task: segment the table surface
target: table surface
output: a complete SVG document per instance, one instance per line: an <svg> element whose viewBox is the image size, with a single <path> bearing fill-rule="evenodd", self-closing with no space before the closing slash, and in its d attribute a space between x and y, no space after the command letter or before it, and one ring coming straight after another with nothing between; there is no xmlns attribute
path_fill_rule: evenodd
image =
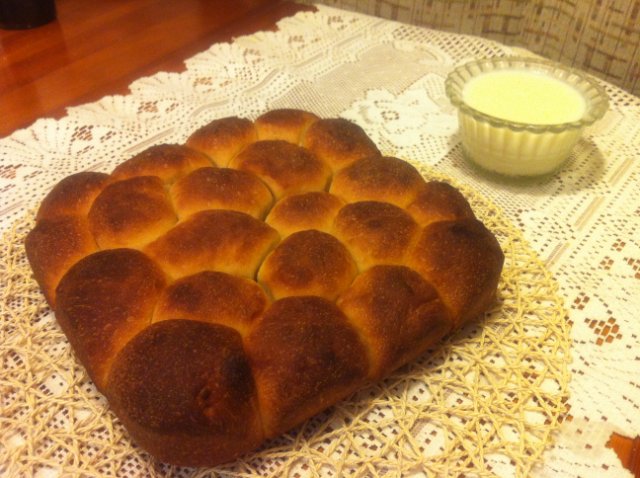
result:
<svg viewBox="0 0 640 478"><path fill-rule="evenodd" d="M39 117L62 117L66 107L94 101L108 94L123 94L134 79L161 71L180 71L184 69L183 61L217 42L228 41L234 37L262 30L272 30L279 19L310 8L304 5L274 0L188 0L174 1L154 0L91 2L80 0L57 0L57 21L29 30L0 30L0 109L2 116L0 123L0 137L6 136L16 129L26 127Z"/></svg>
<svg viewBox="0 0 640 478"><path fill-rule="evenodd" d="M58 0L58 20L40 28L18 31L0 30L0 109L2 116L0 123L0 138L9 135L17 129L29 127L36 119L44 117L61 118L68 107L95 101L107 95L125 94L130 83L138 78L162 71L184 71L183 61L217 42L228 41L238 36L264 30L273 30L278 20L309 8L298 4L268 0L239 0L231 3L225 0L167 2L162 0L91 2L80 0ZM615 433L610 442L624 464L639 476L640 442Z"/></svg>

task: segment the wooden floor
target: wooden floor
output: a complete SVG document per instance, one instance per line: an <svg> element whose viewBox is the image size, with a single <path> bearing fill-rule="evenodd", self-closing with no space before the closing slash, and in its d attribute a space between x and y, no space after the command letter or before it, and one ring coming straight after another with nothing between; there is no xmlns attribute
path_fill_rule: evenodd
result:
<svg viewBox="0 0 640 478"><path fill-rule="evenodd" d="M279 19L310 7L276 0L121 0L96 1L76 0L57 0L58 19L54 22L29 30L0 30L0 138L10 134L13 130L27 126L40 117L59 117L63 115L65 107L94 101L108 94L127 93L127 86L135 79L161 71L183 71L183 60L207 48L215 42L228 41L237 36L274 28Z"/></svg>

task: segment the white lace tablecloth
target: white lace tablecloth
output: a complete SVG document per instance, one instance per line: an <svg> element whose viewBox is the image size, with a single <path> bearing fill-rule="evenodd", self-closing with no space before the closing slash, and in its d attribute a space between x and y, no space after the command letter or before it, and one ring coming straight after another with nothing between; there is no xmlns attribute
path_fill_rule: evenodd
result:
<svg viewBox="0 0 640 478"><path fill-rule="evenodd" d="M83 169L109 171L116 164L153 143L182 142L195 127L217 117L236 115L254 118L270 108L295 107L310 110L323 117L343 116L360 124L386 154L415 159L462 184L467 185L498 206L523 235L557 281L571 327L570 383L567 413L539 463L531 471L532 476L617 477L630 476L606 443L612 430L631 437L640 434L640 285L640 100L609 84L603 84L612 104L604 119L589 129L562 171L546 181L508 182L484 176L464 162L457 134L457 115L444 94L444 77L457 65L474 58L514 53L509 47L479 38L438 32L319 6L318 13L302 13L280 22L278 32L259 33L217 45L187 60L185 73L162 73L133 82L130 95L106 97L95 103L73 108L60 120L42 119L0 141L0 226L5 232L37 205L47 191L64 176ZM509 476L508 465L486 472Z"/></svg>

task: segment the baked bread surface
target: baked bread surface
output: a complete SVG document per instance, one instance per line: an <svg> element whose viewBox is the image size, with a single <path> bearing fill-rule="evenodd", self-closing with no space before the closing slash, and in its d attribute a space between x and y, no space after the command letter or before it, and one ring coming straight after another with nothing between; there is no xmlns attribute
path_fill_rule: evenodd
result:
<svg viewBox="0 0 640 478"><path fill-rule="evenodd" d="M253 121L234 117L216 120L194 132L184 145L155 145L122 163L110 174L83 172L62 179L43 200L25 246L35 276L77 356L136 442L160 460L177 465L206 466L230 461L339 401L370 381L381 379L435 345L443 336L482 315L493 303L504 257L495 236L478 220L460 192L444 182L426 182L411 164L383 155L360 127L344 119L321 119L311 113L297 110L273 110Z"/></svg>

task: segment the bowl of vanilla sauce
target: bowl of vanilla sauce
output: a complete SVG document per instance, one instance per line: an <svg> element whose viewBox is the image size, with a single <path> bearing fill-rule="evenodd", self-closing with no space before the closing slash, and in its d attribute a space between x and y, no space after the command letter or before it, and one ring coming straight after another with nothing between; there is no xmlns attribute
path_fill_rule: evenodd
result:
<svg viewBox="0 0 640 478"><path fill-rule="evenodd" d="M554 173L562 166L581 137L585 127L592 124L604 115L608 107L608 98L603 89L592 79L583 73L556 63L541 59L518 57L504 57L479 60L467 63L453 70L448 76L445 83L446 93L453 105L458 108L459 133L464 153L468 159L485 170L509 176L536 176Z"/></svg>

